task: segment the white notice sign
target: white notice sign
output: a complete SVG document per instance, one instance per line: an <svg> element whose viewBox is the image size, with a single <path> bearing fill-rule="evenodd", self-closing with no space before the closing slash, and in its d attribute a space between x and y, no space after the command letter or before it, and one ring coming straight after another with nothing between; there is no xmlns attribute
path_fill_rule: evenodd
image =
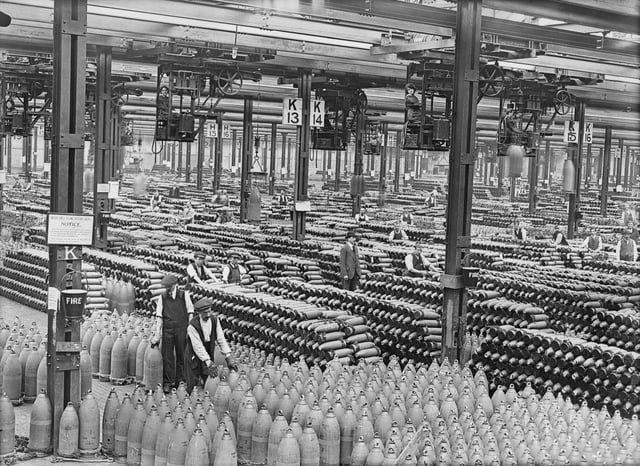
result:
<svg viewBox="0 0 640 466"><path fill-rule="evenodd" d="M223 123L222 133L222 137L225 139L229 139L232 137L232 133L230 124L228 123Z"/></svg>
<svg viewBox="0 0 640 466"><path fill-rule="evenodd" d="M564 132L563 142L568 143L573 143L578 144L578 135L579 121L565 121Z"/></svg>
<svg viewBox="0 0 640 466"><path fill-rule="evenodd" d="M54 245L79 246L88 246L92 245L93 239L93 231L94 215L88 215L50 213L49 212L47 220L47 245Z"/></svg>
<svg viewBox="0 0 640 466"><path fill-rule="evenodd" d="M284 98L283 101L283 124L297 125L298 126L302 125L302 98Z"/></svg>
<svg viewBox="0 0 640 466"><path fill-rule="evenodd" d="M591 122L585 122L585 124L583 142L587 144L591 144L593 141L593 123Z"/></svg>
<svg viewBox="0 0 640 466"><path fill-rule="evenodd" d="M208 138L216 138L218 137L217 130L217 122L215 121L207 121L205 127L206 131L205 132L205 136Z"/></svg>
<svg viewBox="0 0 640 466"><path fill-rule="evenodd" d="M325 106L325 100L312 100L311 104L312 114L311 122L310 127L317 127L321 128L324 126Z"/></svg>

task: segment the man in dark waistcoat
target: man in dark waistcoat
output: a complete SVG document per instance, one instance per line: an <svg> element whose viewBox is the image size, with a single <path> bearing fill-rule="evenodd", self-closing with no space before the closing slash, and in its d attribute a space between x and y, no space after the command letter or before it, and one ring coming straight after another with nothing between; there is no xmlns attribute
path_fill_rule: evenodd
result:
<svg viewBox="0 0 640 466"><path fill-rule="evenodd" d="M195 303L194 308L196 316L192 318L187 329L187 345L185 353L185 375L188 392L191 392L194 386L203 384L208 376L215 377L217 373L214 361L214 354L216 343L225 358L229 370L237 371L237 367L231 355L231 349L225 338L221 322L212 309L213 300L209 298L204 298Z"/></svg>
<svg viewBox="0 0 640 466"><path fill-rule="evenodd" d="M240 254L234 251L230 251L228 255L229 262L223 267L222 274L222 281L225 283L233 283L237 284L242 280L243 276L247 274L246 268L241 264L238 261Z"/></svg>
<svg viewBox="0 0 640 466"><path fill-rule="evenodd" d="M168 274L160 281L166 290L156 301L156 335L152 344L157 344L160 340L160 334L162 345L161 349L163 360L163 391L168 392L178 385L180 381L184 381L183 365L184 361L184 352L186 345L186 337L187 327L193 315L193 306L188 291L176 288L178 280L176 276Z"/></svg>

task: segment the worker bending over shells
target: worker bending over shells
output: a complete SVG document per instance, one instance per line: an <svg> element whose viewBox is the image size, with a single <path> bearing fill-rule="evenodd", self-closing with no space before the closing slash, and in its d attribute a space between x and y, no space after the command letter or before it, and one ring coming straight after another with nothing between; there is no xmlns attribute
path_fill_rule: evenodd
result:
<svg viewBox="0 0 640 466"><path fill-rule="evenodd" d="M213 311L212 306L213 302L212 298L203 298L195 303L194 308L196 315L189 323L187 330L187 345L185 353L185 378L188 392L191 393L194 386L204 384L207 376L214 377L218 374L214 361L214 354L216 343L225 358L228 370L237 371L237 366L232 356L230 347L226 340L220 321Z"/></svg>

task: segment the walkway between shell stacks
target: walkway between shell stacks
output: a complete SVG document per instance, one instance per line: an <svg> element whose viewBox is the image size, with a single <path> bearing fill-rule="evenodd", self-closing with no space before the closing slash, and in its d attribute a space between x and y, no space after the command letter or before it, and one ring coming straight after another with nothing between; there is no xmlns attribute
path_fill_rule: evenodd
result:
<svg viewBox="0 0 640 466"><path fill-rule="evenodd" d="M0 317L7 323L12 323L17 315L28 327L34 321L44 334L46 334L47 326L47 314L33 309L0 296ZM101 416L107 398L111 389L115 388L119 398L121 401L125 393L132 394L135 385L115 386L108 383L93 379L92 382L92 391L97 401L100 408ZM26 437L29 435L29 423L32 404L25 403L21 406L15 408L16 424L16 435ZM52 465L52 457L45 457L23 461L19 461L17 465L28 465L33 466ZM115 464L112 462L94 462L94 460L90 464L100 465ZM87 460L82 464L89 464ZM79 464L76 460L74 463Z"/></svg>

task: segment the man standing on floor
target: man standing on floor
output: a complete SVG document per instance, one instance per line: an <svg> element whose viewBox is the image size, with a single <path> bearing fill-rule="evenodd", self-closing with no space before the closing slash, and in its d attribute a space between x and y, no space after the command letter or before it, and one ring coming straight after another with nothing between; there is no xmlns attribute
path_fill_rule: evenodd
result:
<svg viewBox="0 0 640 466"><path fill-rule="evenodd" d="M356 245L356 234L352 231L348 231L346 238L346 243L342 248L340 252L340 268L343 281L343 289L354 291L358 287L361 274L361 269L358 249Z"/></svg>
<svg viewBox="0 0 640 466"><path fill-rule="evenodd" d="M207 376L215 377L217 372L214 360L214 352L216 344L225 358L229 370L238 371L237 366L231 354L231 349L225 338L222 326L218 318L213 312L212 305L214 301L210 298L204 298L195 303L194 308L196 315L190 322L187 328L187 345L185 355L185 375L188 393L191 393L194 386L204 384Z"/></svg>
<svg viewBox="0 0 640 466"><path fill-rule="evenodd" d="M158 344L162 335L163 379L163 389L165 393L170 392L172 388L177 387L180 381L184 381L184 352L186 345L186 337L187 327L193 315L194 309L188 291L176 288L178 280L176 276L168 274L160 281L166 290L156 301L156 337L152 344Z"/></svg>

